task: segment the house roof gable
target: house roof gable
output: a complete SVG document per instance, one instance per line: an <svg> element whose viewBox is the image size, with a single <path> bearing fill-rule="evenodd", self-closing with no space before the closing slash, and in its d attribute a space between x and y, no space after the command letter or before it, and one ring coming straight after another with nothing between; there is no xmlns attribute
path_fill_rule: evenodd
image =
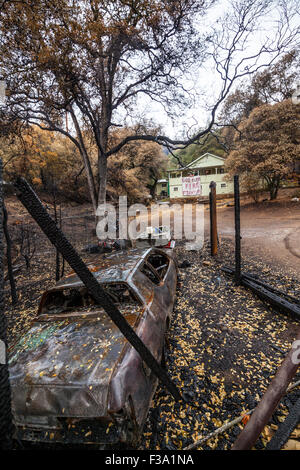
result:
<svg viewBox="0 0 300 470"><path fill-rule="evenodd" d="M168 170L167 169L168 173L181 171L187 169L203 168L219 166L223 166L224 162L225 162L225 158L216 155L208 152L205 153L184 167L173 169ZM210 161L208 165L208 163L209 159Z"/></svg>
<svg viewBox="0 0 300 470"><path fill-rule="evenodd" d="M185 168L195 168L213 166L222 166L224 163L225 159L222 157L207 152L199 157L195 160L188 164Z"/></svg>

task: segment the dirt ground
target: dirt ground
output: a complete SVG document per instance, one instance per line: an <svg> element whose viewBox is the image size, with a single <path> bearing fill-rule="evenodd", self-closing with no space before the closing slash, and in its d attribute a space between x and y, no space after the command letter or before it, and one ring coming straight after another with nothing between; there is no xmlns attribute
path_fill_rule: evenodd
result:
<svg viewBox="0 0 300 470"><path fill-rule="evenodd" d="M262 202L257 204L247 197L241 195L241 227L242 245L243 253L253 252L254 255L262 256L267 266L280 266L284 268L289 272L293 272L294 276L300 279L300 202L292 201L292 196L296 192L295 188L286 188L281 190L276 201L270 201L264 198ZM234 199L231 198L217 200L217 223L219 240L234 240ZM201 206L204 212L204 228L205 238L209 238L209 205L206 203ZM179 215L178 209L168 211L165 205L161 205L161 223L164 225L162 216L163 212L170 217L171 228L174 229L174 225L173 214ZM189 215L186 220L191 221L191 217ZM193 228L195 231L195 222L193 222Z"/></svg>
<svg viewBox="0 0 300 470"><path fill-rule="evenodd" d="M245 252L250 250L263 257L267 266L274 266L278 265L290 272L300 280L300 202L291 202L292 189L281 190L277 201L265 201L259 204L255 204L248 200L242 200L241 207L241 224L242 246ZM221 237L233 239L234 235L234 213L233 200L219 203L217 216L219 233ZM206 217L206 231L208 228L208 217ZM232 207L227 207L228 203Z"/></svg>
<svg viewBox="0 0 300 470"><path fill-rule="evenodd" d="M187 393L194 406L179 406L160 385L155 395L140 445L140 449L181 449L227 422L241 415L255 406L270 382L295 337L300 323L275 311L244 288L235 286L232 280L221 272L221 266L233 264L233 208L220 204L218 214L220 245L218 256L211 258L207 240L202 251L188 253L180 243L176 248L179 264L186 260L190 263L189 267L180 269L180 283L172 322L167 339L167 367L171 377L182 392ZM294 296L300 296L298 246L294 239L299 230L300 207L285 199L275 203L266 203L258 208L250 204L242 206L243 270L258 274L270 283ZM36 313L40 296L47 287L54 284L55 268L53 254L41 253L34 258L28 272L23 268L17 277L19 300L17 307L13 309L10 303L7 282L6 309L8 324L8 337L10 344L27 330ZM300 395L299 387L285 397L256 445L256 449L263 449L278 425L288 413L289 409ZM224 434L205 443L198 449L229 449L242 428L242 424L234 427ZM69 212L79 209L68 208ZM267 251L270 244L271 255ZM286 236L289 241L285 247Z"/></svg>

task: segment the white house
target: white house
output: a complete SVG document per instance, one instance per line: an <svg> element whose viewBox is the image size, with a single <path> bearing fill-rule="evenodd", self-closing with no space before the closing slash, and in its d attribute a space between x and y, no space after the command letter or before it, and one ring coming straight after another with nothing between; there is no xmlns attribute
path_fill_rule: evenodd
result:
<svg viewBox="0 0 300 470"><path fill-rule="evenodd" d="M234 190L233 182L224 181L226 174L224 170L224 165L225 159L210 153L205 153L186 166L179 169L168 170L169 184L169 198L179 198L191 196L209 196L209 185L211 181L216 182L216 190L217 194L233 194Z"/></svg>
<svg viewBox="0 0 300 470"><path fill-rule="evenodd" d="M159 197L167 197L168 195L168 180L166 179L159 179L156 184L155 191L156 196Z"/></svg>

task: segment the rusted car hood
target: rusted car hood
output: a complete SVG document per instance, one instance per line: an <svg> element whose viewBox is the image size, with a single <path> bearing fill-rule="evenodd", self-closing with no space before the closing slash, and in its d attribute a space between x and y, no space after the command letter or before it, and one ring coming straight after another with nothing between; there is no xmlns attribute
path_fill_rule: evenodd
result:
<svg viewBox="0 0 300 470"><path fill-rule="evenodd" d="M92 315L87 318L65 319L53 321L37 322L33 326L13 349L10 354L9 369L12 391L12 400L15 416L34 415L85 417L105 416L107 412L109 387L111 377L120 357L126 341L118 329L102 311ZM137 319L138 315L130 312L124 315L129 323L133 325Z"/></svg>

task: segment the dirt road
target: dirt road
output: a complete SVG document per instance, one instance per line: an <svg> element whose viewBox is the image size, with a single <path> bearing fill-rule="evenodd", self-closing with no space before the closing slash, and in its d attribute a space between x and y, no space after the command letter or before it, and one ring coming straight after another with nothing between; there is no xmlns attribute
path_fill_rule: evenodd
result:
<svg viewBox="0 0 300 470"><path fill-rule="evenodd" d="M300 202L269 202L263 203L259 206L251 204L241 206L241 220L242 250L251 252L262 257L267 266L279 265L288 272L300 279ZM234 236L234 207L226 207L224 208L218 208L218 227L221 238L227 238L232 239ZM206 220L206 230L208 230L209 217L207 213Z"/></svg>
<svg viewBox="0 0 300 470"><path fill-rule="evenodd" d="M266 201L259 204L255 204L245 200L241 202L241 224L242 246L242 254L248 253L260 257L266 263L266 267L278 267L300 280L300 202L292 202L290 197L283 193L280 199L273 201ZM233 200L227 200L217 202L217 220L219 240L234 240L234 207ZM204 204L205 238L209 236L209 206ZM173 229L172 219L171 215L171 228ZM167 206L163 206L165 211Z"/></svg>

